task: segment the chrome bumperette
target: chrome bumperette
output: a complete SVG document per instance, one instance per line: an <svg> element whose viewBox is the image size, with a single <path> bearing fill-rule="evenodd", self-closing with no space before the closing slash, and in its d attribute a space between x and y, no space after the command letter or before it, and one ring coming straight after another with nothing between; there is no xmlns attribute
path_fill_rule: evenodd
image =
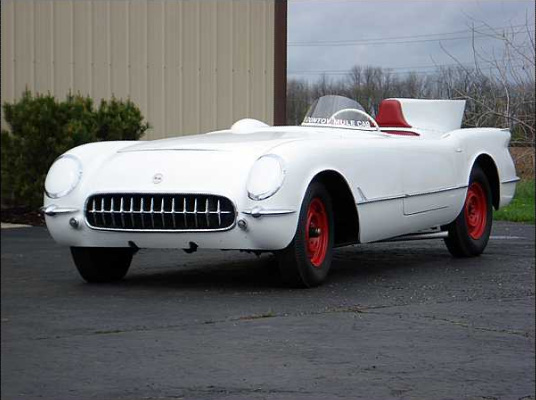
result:
<svg viewBox="0 0 536 400"><path fill-rule="evenodd" d="M262 216L271 216L284 215L291 214L296 212L296 210L288 209L265 209L261 207L253 207L252 209L248 209L241 211L243 214L250 215L255 218L258 218Z"/></svg>
<svg viewBox="0 0 536 400"><path fill-rule="evenodd" d="M86 200L85 211L86 224L92 229L114 231L159 232L187 232L210 231L224 231L233 228L236 223L236 208L233 202L226 197L208 194L181 194L159 193L106 193L92 195Z"/></svg>
<svg viewBox="0 0 536 400"><path fill-rule="evenodd" d="M75 213L79 211L79 209L78 208L74 208L60 207L56 205L52 204L53 205L44 206L39 209L41 212L48 216L54 216L58 214L64 214Z"/></svg>

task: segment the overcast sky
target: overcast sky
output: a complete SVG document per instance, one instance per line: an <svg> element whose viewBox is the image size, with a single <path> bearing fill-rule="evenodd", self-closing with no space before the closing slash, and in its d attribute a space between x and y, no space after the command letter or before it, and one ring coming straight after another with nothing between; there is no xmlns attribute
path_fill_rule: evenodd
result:
<svg viewBox="0 0 536 400"><path fill-rule="evenodd" d="M288 78L318 79L318 71L328 71L328 76L334 79L342 75L336 71L347 70L357 64L392 68L394 73L402 74L412 68L423 73L433 71L435 64L452 64L456 62L441 49L441 45L463 63L469 63L473 60L470 28L473 23L477 26L482 22L496 28L516 27L521 30L528 20L530 29L534 30L534 14L535 4L533 0L427 0L390 0L288 0ZM479 51L490 53L497 44L496 40L485 38L476 38L476 45ZM319 46L311 45L330 41ZM351 41L363 41L357 44Z"/></svg>

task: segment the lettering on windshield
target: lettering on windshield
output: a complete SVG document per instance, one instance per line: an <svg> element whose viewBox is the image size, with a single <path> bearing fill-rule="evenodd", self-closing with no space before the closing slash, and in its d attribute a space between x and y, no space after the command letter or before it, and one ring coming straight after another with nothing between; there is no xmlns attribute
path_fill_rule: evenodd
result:
<svg viewBox="0 0 536 400"><path fill-rule="evenodd" d="M305 117L303 123L318 124L328 125L343 126L355 127L362 128L370 128L371 126L370 121L348 120L344 119L330 118L308 117Z"/></svg>

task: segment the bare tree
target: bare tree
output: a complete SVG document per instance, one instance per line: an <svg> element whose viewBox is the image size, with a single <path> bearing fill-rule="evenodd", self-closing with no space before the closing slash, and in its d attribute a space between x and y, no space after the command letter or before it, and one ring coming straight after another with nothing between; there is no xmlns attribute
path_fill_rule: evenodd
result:
<svg viewBox="0 0 536 400"><path fill-rule="evenodd" d="M466 99L467 104L463 126L470 127L495 126L509 128L512 133L512 146L534 146L535 130L535 53L534 38L529 22L523 27L516 26L506 30L497 30L483 22L478 22L479 28L472 28L473 36L472 46L474 62L472 66L464 65L443 46L444 51L455 61L455 66L439 67L434 75L426 75L410 72L400 77L385 69L371 66L354 66L344 79L336 81L330 79L324 74L315 82L310 84L299 80L290 80L288 86L288 121L292 124L300 123L308 107L314 99L327 94L338 94L352 98L362 104L369 113L376 115L380 100L391 97ZM477 47L475 38L484 36L489 37L496 41L495 52L487 53Z"/></svg>
<svg viewBox="0 0 536 400"><path fill-rule="evenodd" d="M511 129L513 136L512 145L534 146L535 132L535 47L534 34L527 19L524 27L513 27L503 30L499 30L482 21L478 21L479 28L472 27L472 42L474 66L470 68L466 67L443 46L443 50L458 64L457 68L440 71L443 84L449 86L441 90L447 92L449 98L462 98L468 100L465 122L467 126L500 126ZM500 51L486 52L476 46L476 37L487 37L496 41L496 46Z"/></svg>

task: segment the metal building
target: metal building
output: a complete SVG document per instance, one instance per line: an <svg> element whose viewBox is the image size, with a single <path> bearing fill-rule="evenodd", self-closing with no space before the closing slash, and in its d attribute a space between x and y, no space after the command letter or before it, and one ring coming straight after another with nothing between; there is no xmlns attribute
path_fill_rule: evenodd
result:
<svg viewBox="0 0 536 400"><path fill-rule="evenodd" d="M18 99L26 87L33 92L43 93L50 92L62 100L69 90L89 95L97 101L114 96L118 98L130 97L140 108L152 127L146 134L149 139L203 132L228 127L238 119L245 117L257 118L270 124L281 124L285 121L286 71L286 1L275 0L3 0L1 7L1 96L3 102Z"/></svg>

